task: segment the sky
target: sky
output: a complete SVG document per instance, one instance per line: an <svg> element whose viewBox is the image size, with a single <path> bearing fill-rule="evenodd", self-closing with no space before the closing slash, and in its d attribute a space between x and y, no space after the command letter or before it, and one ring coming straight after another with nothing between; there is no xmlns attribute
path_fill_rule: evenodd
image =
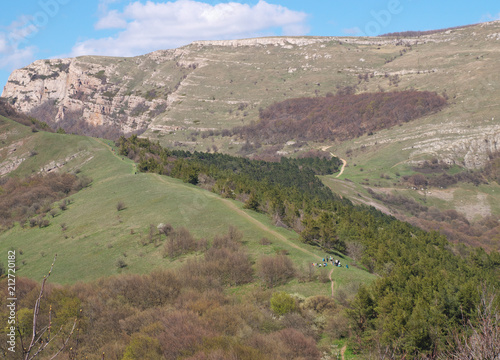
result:
<svg viewBox="0 0 500 360"><path fill-rule="evenodd" d="M298 35L317 36L375 36L386 33L413 30L433 30L500 19L500 0L330 0L326 1L272 0L238 1L176 0L167 1L111 0L22 0L18 1L5 1L0 12L0 90L4 86L10 74L14 69L23 67L38 59L74 57L84 55L136 56L160 49L176 48L197 40L235 39L264 36L294 36Z"/></svg>

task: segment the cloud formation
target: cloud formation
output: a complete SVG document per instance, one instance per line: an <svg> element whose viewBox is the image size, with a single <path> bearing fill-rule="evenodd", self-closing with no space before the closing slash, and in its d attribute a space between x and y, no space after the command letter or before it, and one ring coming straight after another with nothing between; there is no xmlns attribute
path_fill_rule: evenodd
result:
<svg viewBox="0 0 500 360"><path fill-rule="evenodd" d="M75 45L71 56L88 55L133 56L160 49L172 48L184 45L196 40L206 40L229 39L271 35L306 35L309 30L306 24L307 17L306 13L291 10L283 6L270 4L262 0L253 6L234 2L221 3L214 5L192 0L179 0L170 2L156 2L150 1L143 3L138 1L128 4L122 11L105 9L95 26L97 30L116 30L117 34L111 37L85 40Z"/></svg>
<svg viewBox="0 0 500 360"><path fill-rule="evenodd" d="M0 32L0 69L4 69L10 71L28 64L33 61L35 57L36 47L28 45L29 43L29 39L35 35L40 29L33 24L31 17L27 16L22 16L5 28L5 31Z"/></svg>

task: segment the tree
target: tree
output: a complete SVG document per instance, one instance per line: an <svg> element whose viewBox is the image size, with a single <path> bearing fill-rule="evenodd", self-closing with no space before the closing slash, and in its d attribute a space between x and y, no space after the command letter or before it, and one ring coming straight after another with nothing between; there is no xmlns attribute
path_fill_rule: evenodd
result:
<svg viewBox="0 0 500 360"><path fill-rule="evenodd" d="M150 337L146 335L138 333L134 333L131 340L124 353L122 360L156 360L162 358L162 353L160 345L158 340Z"/></svg>
<svg viewBox="0 0 500 360"><path fill-rule="evenodd" d="M279 255L275 256L264 256L260 259L259 268L259 276L266 285L271 288L280 284L284 284L294 277L296 273L293 263L287 256L283 255Z"/></svg>
<svg viewBox="0 0 500 360"><path fill-rule="evenodd" d="M259 208L260 204L258 198L258 197L255 192L252 192L249 197L245 204L244 208L256 211L259 211Z"/></svg>
<svg viewBox="0 0 500 360"><path fill-rule="evenodd" d="M63 328L63 324L54 336L52 333L52 307L50 308L48 316L48 325L40 328L38 324L40 307L42 298L43 298L46 282L52 271L57 255L56 253L49 272L42 281L40 292L36 300L33 313L32 336L29 345L25 347L23 336L24 335L18 327L18 332L24 360L31 360L42 354L42 353L53 341L61 332ZM77 318L75 318L73 325L69 333L58 348L55 354L50 358L51 360L57 357L65 348L73 334L77 323Z"/></svg>

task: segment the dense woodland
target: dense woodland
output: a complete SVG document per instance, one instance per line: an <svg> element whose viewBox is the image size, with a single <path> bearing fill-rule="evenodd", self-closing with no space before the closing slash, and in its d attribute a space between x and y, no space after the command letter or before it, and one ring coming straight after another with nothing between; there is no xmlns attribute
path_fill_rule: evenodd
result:
<svg viewBox="0 0 500 360"><path fill-rule="evenodd" d="M487 253L483 250L463 247L458 251L438 232L427 232L368 207L353 206L350 202L335 195L320 182L313 181L314 173L308 168L299 169L290 159L272 165L225 155L182 152L164 149L146 139L133 138L121 138L118 144L122 154L137 160L139 169L173 176L204 187L221 195L246 200L247 207L267 213L278 225L290 227L299 232L303 241L317 245L328 251L339 251L349 254L359 265L381 276L372 286L361 288L354 300L344 306L345 314L351 322L349 336L356 351L391 354L395 358L435 358L458 347L457 339L467 335L465 324L475 324L479 316L477 311L481 298L481 287L498 290L500 257L498 252ZM275 175L265 176L275 171ZM498 306L498 299L493 306Z"/></svg>
<svg viewBox="0 0 500 360"><path fill-rule="evenodd" d="M233 133L248 139L270 144L283 143L290 140L311 141L339 140L344 141L410 121L441 109L446 105L446 99L432 92L409 90L398 92L365 93L357 95L343 92L337 94L324 97L290 99L273 104L260 112L260 121L247 126L240 127L233 129Z"/></svg>

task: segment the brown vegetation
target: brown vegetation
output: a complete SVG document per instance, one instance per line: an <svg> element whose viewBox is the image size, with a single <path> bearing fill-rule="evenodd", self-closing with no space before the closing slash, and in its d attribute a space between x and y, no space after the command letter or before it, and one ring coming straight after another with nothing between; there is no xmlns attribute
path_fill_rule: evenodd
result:
<svg viewBox="0 0 500 360"><path fill-rule="evenodd" d="M242 234L233 227L228 233L216 237L211 248L198 260L189 261L175 270L157 270L148 275L123 275L100 279L92 283L60 287L47 284L45 288L44 300L40 305L39 327L46 327L50 321L56 326L63 325L62 335L69 335L76 316L79 320L78 334L70 338L62 356L73 358L100 358L104 351L106 359L118 360L127 359L285 359L293 358L308 359L319 359L320 353L316 342L321 336L328 336L322 321L314 322L315 317L336 314L341 316L332 300L324 297L316 297L277 319L272 314L269 303L272 293L257 286L240 298L225 292L223 287L240 284L253 280L251 264L238 241ZM16 284L18 323L25 337L31 338L32 305L40 292L40 285L19 277ZM6 332L0 334L0 351L4 352ZM4 318L9 310L4 306L0 311L0 318ZM3 283L2 297L6 298L7 285ZM51 307L52 319L47 315Z"/></svg>
<svg viewBox="0 0 500 360"><path fill-rule="evenodd" d="M31 217L30 225L43 227L48 225L48 220L42 219L51 210L52 204L56 201L82 189L90 184L91 179L83 177L79 178L73 174L65 173L50 173L44 176L40 175L36 175L23 178L5 178L0 181L0 227L10 227L13 223L17 221L23 224ZM65 210L67 205L66 198L59 206L61 210ZM54 217L56 213L52 211L51 216Z"/></svg>
<svg viewBox="0 0 500 360"><path fill-rule="evenodd" d="M257 140L271 144L282 143L293 139L305 141L347 140L413 120L417 118L439 110L445 106L447 100L433 92L408 90L399 92L367 93L356 95L342 92L334 96L290 99L272 105L260 112L260 120L257 124L235 128L234 133L251 140Z"/></svg>
<svg viewBox="0 0 500 360"><path fill-rule="evenodd" d="M18 112L3 98L0 98L0 116L3 116L26 126L31 127L33 131L41 130L50 132L54 132L48 125L48 124L38 120L34 118Z"/></svg>
<svg viewBox="0 0 500 360"><path fill-rule="evenodd" d="M283 284L294 278L296 270L291 260L287 256L283 255L278 255L276 256L265 256L260 259L259 266L259 276L264 283L270 288Z"/></svg>

